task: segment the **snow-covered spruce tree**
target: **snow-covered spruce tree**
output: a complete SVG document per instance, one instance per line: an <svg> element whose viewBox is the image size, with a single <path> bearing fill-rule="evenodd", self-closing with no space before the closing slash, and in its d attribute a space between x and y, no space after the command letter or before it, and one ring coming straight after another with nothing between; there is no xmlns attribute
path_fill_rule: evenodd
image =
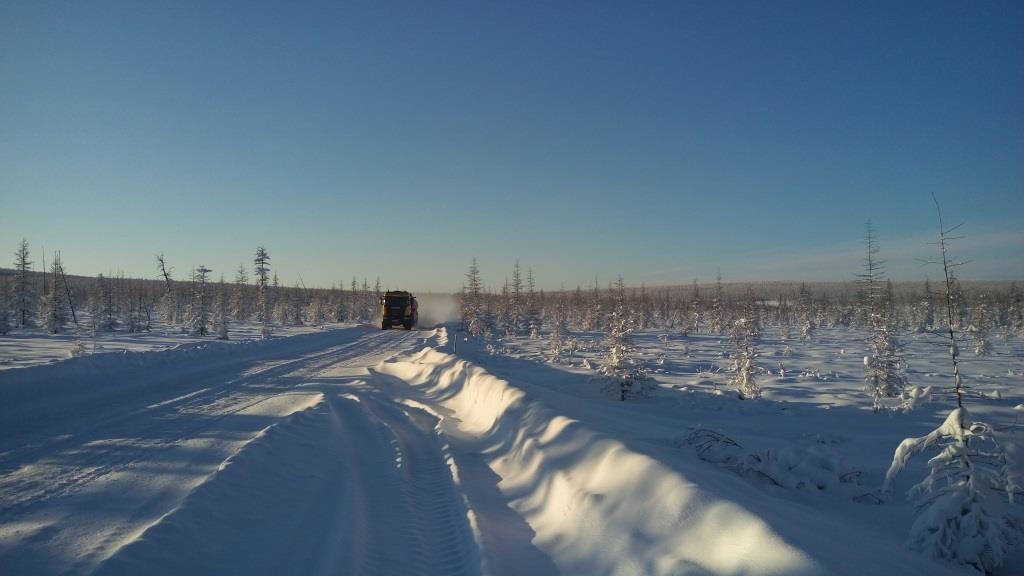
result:
<svg viewBox="0 0 1024 576"><path fill-rule="evenodd" d="M375 322L375 319L379 312L379 299L369 285L366 278L364 278L361 289L362 295L362 311L364 322Z"/></svg>
<svg viewBox="0 0 1024 576"><path fill-rule="evenodd" d="M654 317L652 305L646 289L645 283L641 282L639 298L637 303L638 309L636 316L637 327L641 330L647 330L653 323L653 317Z"/></svg>
<svg viewBox="0 0 1024 576"><path fill-rule="evenodd" d="M623 281L620 275L615 287L616 299L615 307L609 317L605 337L605 355L598 371L608 380L607 390L621 401L632 398L645 396L653 387L648 377L646 368L636 356L636 350L632 337L634 323L625 300L625 289Z"/></svg>
<svg viewBox="0 0 1024 576"><path fill-rule="evenodd" d="M503 285L502 291L496 312L496 320L501 333L507 336L514 335L514 323L513 304L508 280L506 279Z"/></svg>
<svg viewBox="0 0 1024 576"><path fill-rule="evenodd" d="M812 294L806 285L802 283L798 293L797 308L798 317L802 339L807 341L812 339L815 328Z"/></svg>
<svg viewBox="0 0 1024 576"><path fill-rule="evenodd" d="M150 330L151 324L149 306L145 298L143 287L133 280L131 281L128 293L128 310L126 322L129 333L136 333Z"/></svg>
<svg viewBox="0 0 1024 576"><path fill-rule="evenodd" d="M355 275L353 275L350 285L348 310L349 312L349 321L355 323L360 322L360 314L361 300L357 282Z"/></svg>
<svg viewBox="0 0 1024 576"><path fill-rule="evenodd" d="M953 309L953 313L952 320L954 329L958 330L962 330L966 323L967 315L967 299L958 279L954 277L951 298Z"/></svg>
<svg viewBox="0 0 1024 576"><path fill-rule="evenodd" d="M87 308L90 320L88 326L88 335L94 339L102 329L102 304L101 299L97 293L93 293L88 300Z"/></svg>
<svg viewBox="0 0 1024 576"><path fill-rule="evenodd" d="M201 265L193 272L193 291L188 318L188 327L192 336L208 336L211 316L211 303L208 286L208 275L212 270Z"/></svg>
<svg viewBox="0 0 1024 576"><path fill-rule="evenodd" d="M702 318L704 311L704 304L702 299L696 278L693 282L693 297L690 304L689 317L689 322L687 330L690 334L699 334L701 328Z"/></svg>
<svg viewBox="0 0 1024 576"><path fill-rule="evenodd" d="M786 298L784 295L780 295L779 300L778 313L779 339L784 342L786 342L790 339L792 328L790 307Z"/></svg>
<svg viewBox="0 0 1024 576"><path fill-rule="evenodd" d="M278 310L279 304L287 302L288 294L287 292L281 285L276 271L272 277L269 293L269 302L272 310ZM278 322L282 322L277 315L272 315ZM364 294L365 292L365 284L364 286Z"/></svg>
<svg viewBox="0 0 1024 576"><path fill-rule="evenodd" d="M716 277L716 283L711 305L711 322L710 329L712 333L720 334L724 331L726 322L724 298L721 274L719 270Z"/></svg>
<svg viewBox="0 0 1024 576"><path fill-rule="evenodd" d="M158 269L164 281L164 291L160 301L160 314L163 321L168 324L174 324L177 319L177 314L178 306L170 269L168 270L163 253L157 255L157 261Z"/></svg>
<svg viewBox="0 0 1024 576"><path fill-rule="evenodd" d="M896 300L893 285L891 279L886 279L883 303L885 314L890 326L897 331L902 324L900 317L899 311L896 305Z"/></svg>
<svg viewBox="0 0 1024 576"><path fill-rule="evenodd" d="M51 267L51 271L43 300L42 311L43 324L46 331L51 334L57 334L63 332L67 323L68 303L60 282L62 273L59 254L54 257Z"/></svg>
<svg viewBox="0 0 1024 576"><path fill-rule="evenodd" d="M909 495L916 503L916 517L910 532L910 547L931 557L968 566L981 573L990 574L1000 566L1017 530L1005 510L1003 493L1012 505L1014 492L1020 489L1008 471L1005 451L998 442L991 426L974 420L963 404L963 387L959 369L959 353L954 332L955 320L954 288L951 268L958 265L950 262L947 253L948 235L952 230L945 229L940 208L936 199L939 223L939 242L945 279L945 306L950 354L957 406L939 427L923 437L904 439L897 448L883 486L884 493L891 493L894 481L911 457L931 447L938 448L939 454L929 459L929 475L910 490Z"/></svg>
<svg viewBox="0 0 1024 576"><path fill-rule="evenodd" d="M256 278L257 288L257 317L261 324L261 337L267 338L271 335L270 322L270 317L271 313L268 289L269 266L270 258L266 249L260 245L257 249L254 261L254 273Z"/></svg>
<svg viewBox="0 0 1024 576"><path fill-rule="evenodd" d="M512 279L508 290L510 321L509 328L507 331L509 335L520 335L524 333L526 329L525 306L523 295L523 284L519 260L517 259L514 264Z"/></svg>
<svg viewBox="0 0 1024 576"><path fill-rule="evenodd" d="M587 331L596 331L602 328L604 312L602 305L600 292L596 276L595 278L594 285L586 302L586 311L584 317L584 329Z"/></svg>
<svg viewBox="0 0 1024 576"><path fill-rule="evenodd" d="M275 300L271 316L274 321L280 325L287 326L290 319L290 294L281 290Z"/></svg>
<svg viewBox="0 0 1024 576"><path fill-rule="evenodd" d="M26 239L22 239L18 249L15 254L15 274L11 290L12 296L13 322L16 328L24 328L33 326L36 314L35 305L35 295L29 279L32 263L29 259L29 245Z"/></svg>
<svg viewBox="0 0 1024 576"><path fill-rule="evenodd" d="M871 332L868 355L864 357L866 390L873 400L873 411L877 413L883 408L884 398L893 398L901 395L906 387L905 362L900 351L899 344L895 337L891 312L881 279L883 263L878 257L879 249L875 240L871 223L866 224L866 253L864 274L859 275L860 292Z"/></svg>
<svg viewBox="0 0 1024 576"><path fill-rule="evenodd" d="M329 313L333 322L343 322L347 319L346 296L343 283L337 290L332 289L332 299L330 303Z"/></svg>
<svg viewBox="0 0 1024 576"><path fill-rule="evenodd" d="M735 376L731 379L731 383L736 386L741 398L761 398L761 389L757 382L757 368L756 364L757 352L756 346L757 330L754 322L749 318L750 314L748 313L734 320L731 327L730 335L736 351L734 366Z"/></svg>
<svg viewBox="0 0 1024 576"><path fill-rule="evenodd" d="M935 323L935 319L934 296L932 292L929 280L926 278L924 286L924 292L918 305L918 320L916 330L919 333L925 333L933 330Z"/></svg>
<svg viewBox="0 0 1024 576"><path fill-rule="evenodd" d="M525 302L525 310L524 315L525 327L531 339L538 339L540 334L542 318L539 299L536 291L535 280L533 275L532 268L528 268L527 276Z"/></svg>
<svg viewBox="0 0 1024 576"><path fill-rule="evenodd" d="M474 256L466 276L466 282L461 293L460 304L463 327L469 337L475 337L482 336L484 331L483 318L482 283L476 258Z"/></svg>
<svg viewBox="0 0 1024 576"><path fill-rule="evenodd" d="M559 361L563 352L565 332L567 331L567 318L563 292L555 296L555 309L553 315L552 329L548 341L546 351L546 356L549 362L555 363Z"/></svg>
<svg viewBox="0 0 1024 576"><path fill-rule="evenodd" d="M10 297L11 289L6 278L0 280L0 335L5 335L9 333L11 326L11 314Z"/></svg>
<svg viewBox="0 0 1024 576"><path fill-rule="evenodd" d="M584 324L585 312L585 298L581 287L578 283L576 287L571 293L562 293L565 298L563 302L565 309L567 325L572 326L578 329L582 329Z"/></svg>
<svg viewBox="0 0 1024 576"><path fill-rule="evenodd" d="M905 371L905 362L896 339L888 327L883 325L873 331L871 340L869 344L869 355L864 357L866 387L873 400L873 411L877 413L884 407L884 398L893 398L903 395L908 383Z"/></svg>
<svg viewBox="0 0 1024 576"><path fill-rule="evenodd" d="M923 437L904 439L895 452L893 462L886 475L884 491L891 492L892 484L911 457L931 447L936 447L940 453L930 459L928 476L910 489L909 496L916 502L916 517L910 532L910 547L935 558L969 566L981 573L990 574L1001 565L1005 554L1016 537L1014 525L1006 515L1003 493L1012 505L1014 491L1020 488L1014 485L1008 472L1005 452L997 440L990 425L973 420L969 412L962 405L952 411L938 428Z"/></svg>
<svg viewBox="0 0 1024 576"><path fill-rule="evenodd" d="M97 302L96 308L99 314L97 325L97 329L102 332L110 332L117 329L118 322L116 313L112 286L109 278L100 273L97 277L95 298Z"/></svg>
<svg viewBox="0 0 1024 576"><path fill-rule="evenodd" d="M311 326L323 326L327 318L327 306L321 296L314 296L306 307L305 317Z"/></svg>
<svg viewBox="0 0 1024 576"><path fill-rule="evenodd" d="M218 340L229 340L230 305L230 297L228 289L222 274L218 283L215 306L214 325Z"/></svg>
<svg viewBox="0 0 1024 576"><path fill-rule="evenodd" d="M970 322L966 330L970 336L973 351L976 356L987 356L991 354L992 350L992 345L988 337L988 334L992 321L988 303L984 295L980 295L972 308Z"/></svg>
<svg viewBox="0 0 1024 576"><path fill-rule="evenodd" d="M293 326L303 326L306 306L304 295L305 291L301 289L298 283L296 283L288 301L287 313L288 315L288 323Z"/></svg>
<svg viewBox="0 0 1024 576"><path fill-rule="evenodd" d="M235 277L231 297L231 314L233 319L237 322L244 322L249 318L251 311L251 307L249 299L248 278L247 272L244 265L240 264Z"/></svg>

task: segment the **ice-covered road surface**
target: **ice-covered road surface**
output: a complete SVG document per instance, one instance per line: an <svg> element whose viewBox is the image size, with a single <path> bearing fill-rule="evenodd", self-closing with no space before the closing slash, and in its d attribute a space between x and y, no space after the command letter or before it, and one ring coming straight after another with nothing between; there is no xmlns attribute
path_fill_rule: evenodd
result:
<svg viewBox="0 0 1024 576"><path fill-rule="evenodd" d="M0 574L168 573L367 573L448 574L479 572L480 563L465 510L429 415L400 408L374 390L368 367L424 342L424 333L354 328L243 346L214 345L146 354L100 356L5 373L0 379Z"/></svg>

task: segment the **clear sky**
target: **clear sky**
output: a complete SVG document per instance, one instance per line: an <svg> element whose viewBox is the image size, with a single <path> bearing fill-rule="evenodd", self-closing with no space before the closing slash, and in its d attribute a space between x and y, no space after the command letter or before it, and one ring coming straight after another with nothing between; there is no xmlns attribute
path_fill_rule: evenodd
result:
<svg viewBox="0 0 1024 576"><path fill-rule="evenodd" d="M972 278L1024 278L1024 2L632 2L469 1L465 2L58 2L2 0L0 4L0 247L6 267L21 237L29 238L37 264L41 250L61 249L69 272L155 276L154 254L163 251L180 276L199 263L230 275L263 243L283 281L325 286L356 276L416 290L457 290L474 255L489 285L500 283L517 258L549 289L624 276L629 284L711 281L718 267L726 280L848 280L858 272L864 221L872 219L891 275L898 280L939 274L914 262L933 255L934 192L952 221L965 221L961 253L975 261L961 273Z"/></svg>

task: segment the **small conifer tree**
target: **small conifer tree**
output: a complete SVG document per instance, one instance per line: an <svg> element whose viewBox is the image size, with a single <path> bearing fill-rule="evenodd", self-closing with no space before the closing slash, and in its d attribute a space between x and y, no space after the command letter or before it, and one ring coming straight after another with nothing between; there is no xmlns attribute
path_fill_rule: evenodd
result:
<svg viewBox="0 0 1024 576"><path fill-rule="evenodd" d="M218 340L229 340L229 327L231 315L230 312L230 298L228 290L222 276L218 285L218 293L216 302L215 321L215 327Z"/></svg>
<svg viewBox="0 0 1024 576"><path fill-rule="evenodd" d="M263 246L259 246L256 253L254 261L254 274L256 275L257 289L257 302L258 306L257 317L261 324L261 334L263 338L267 338L271 335L270 324L270 317L271 313L270 302L270 297L268 284L269 266L270 258L266 250Z"/></svg>
<svg viewBox="0 0 1024 576"><path fill-rule="evenodd" d="M35 319L35 294L29 278L32 263L29 259L29 245L26 239L22 239L18 249L15 254L15 274L12 289L12 303L14 318L14 325L19 328L33 327Z"/></svg>
<svg viewBox="0 0 1024 576"><path fill-rule="evenodd" d="M63 333L67 322L68 305L65 293L60 283L62 272L59 253L55 255L51 267L51 272L48 280L47 291L44 296L42 310L43 321L46 331L51 334Z"/></svg>
<svg viewBox="0 0 1024 576"><path fill-rule="evenodd" d="M731 336L736 352L734 367L735 375L730 382L737 388L741 398L760 398L762 393L761 389L757 381L757 368L756 364L757 352L756 346L757 330L754 322L749 318L750 314L746 314L734 320L731 329Z"/></svg>
<svg viewBox="0 0 1024 576"><path fill-rule="evenodd" d="M249 319L250 311L250 306L247 271L244 265L240 264L235 277L231 298L231 315L236 322L244 322Z"/></svg>
<svg viewBox="0 0 1024 576"><path fill-rule="evenodd" d="M949 346L957 406L939 427L923 437L906 439L897 447L882 490L889 494L895 480L911 457L931 447L939 447L939 454L929 459L929 475L910 490L909 495L916 503L916 517L910 532L910 547L935 558L969 566L982 574L990 574L1000 566L1017 530L1005 512L1003 494L1012 505L1015 492L1020 489L1008 469L1006 455L990 425L975 421L963 404L964 394L959 368L959 353L954 332L956 322L955 289L951 263L947 257L948 231L943 224L941 209L935 200L939 221L939 243L946 287L945 304Z"/></svg>
<svg viewBox="0 0 1024 576"><path fill-rule="evenodd" d="M632 335L635 324L625 300L625 288L621 275L615 286L615 307L609 318L605 339L605 355L598 371L608 380L608 389L618 400L623 401L632 398L645 396L653 387L648 377L646 368L636 356L636 350Z"/></svg>
<svg viewBox="0 0 1024 576"><path fill-rule="evenodd" d="M202 265L193 273L193 293L191 302L188 322L190 333L195 336L208 336L211 317L211 303L208 284L208 275L212 270Z"/></svg>

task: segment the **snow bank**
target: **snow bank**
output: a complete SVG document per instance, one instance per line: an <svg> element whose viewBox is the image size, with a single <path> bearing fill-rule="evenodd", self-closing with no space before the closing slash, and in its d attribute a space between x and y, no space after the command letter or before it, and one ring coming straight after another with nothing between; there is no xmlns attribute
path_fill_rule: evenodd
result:
<svg viewBox="0 0 1024 576"><path fill-rule="evenodd" d="M788 544L762 520L736 504L716 498L652 458L629 450L623 443L590 430L578 422L556 414L512 385L465 361L427 348L412 356L381 363L375 369L411 383L423 393L425 399L454 412L446 424L476 443L493 470L503 478L498 486L536 533L534 543L549 554L562 572L584 574L669 574L692 573L741 574L798 574L825 573L823 568L802 552Z"/></svg>

